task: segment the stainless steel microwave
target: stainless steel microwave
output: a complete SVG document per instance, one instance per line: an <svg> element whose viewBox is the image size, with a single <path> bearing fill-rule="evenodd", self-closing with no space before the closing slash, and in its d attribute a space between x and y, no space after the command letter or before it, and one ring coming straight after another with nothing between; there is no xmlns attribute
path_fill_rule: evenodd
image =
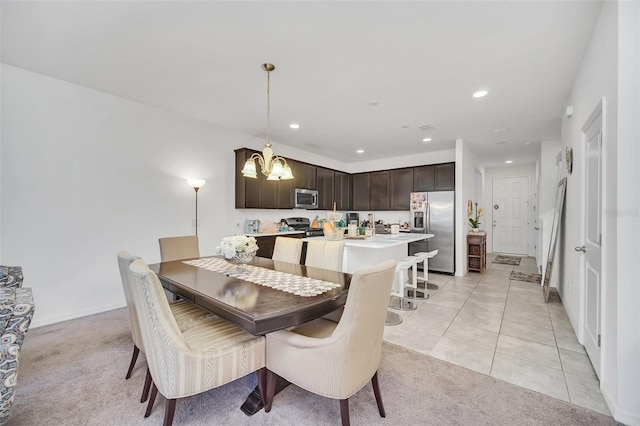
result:
<svg viewBox="0 0 640 426"><path fill-rule="evenodd" d="M318 191L316 190L304 189L296 188L294 197L294 207L301 209L318 209Z"/></svg>

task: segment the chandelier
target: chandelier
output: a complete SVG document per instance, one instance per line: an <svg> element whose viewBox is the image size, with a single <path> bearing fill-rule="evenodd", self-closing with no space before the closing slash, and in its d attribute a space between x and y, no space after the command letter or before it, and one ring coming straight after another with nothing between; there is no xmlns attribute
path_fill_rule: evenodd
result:
<svg viewBox="0 0 640 426"><path fill-rule="evenodd" d="M246 161L241 173L244 177L253 178L257 178L256 159L259 164L262 174L267 176L267 180L289 180L294 178L290 167L284 158L273 154L270 141L270 72L276 68L273 64L266 63L261 66L267 73L267 142L261 154L255 153Z"/></svg>

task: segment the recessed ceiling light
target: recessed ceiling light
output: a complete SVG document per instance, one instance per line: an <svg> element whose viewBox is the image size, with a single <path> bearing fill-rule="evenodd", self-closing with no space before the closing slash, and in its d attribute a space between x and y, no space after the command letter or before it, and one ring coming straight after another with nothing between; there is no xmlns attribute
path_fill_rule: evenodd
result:
<svg viewBox="0 0 640 426"><path fill-rule="evenodd" d="M425 138L421 140L424 142L429 142L433 139L431 138Z"/></svg>
<svg viewBox="0 0 640 426"><path fill-rule="evenodd" d="M533 143L531 142L525 142L524 145L530 145Z"/></svg>
<svg viewBox="0 0 640 426"><path fill-rule="evenodd" d="M509 130L508 128L497 128L499 129L494 129L493 132L496 133L505 132Z"/></svg>
<svg viewBox="0 0 640 426"><path fill-rule="evenodd" d="M288 126L292 129L299 129L300 126L298 126L300 125L296 123L292 123Z"/></svg>
<svg viewBox="0 0 640 426"><path fill-rule="evenodd" d="M484 90L480 90L473 93L473 97L476 98L480 98L486 96L488 93L488 91Z"/></svg>
<svg viewBox="0 0 640 426"><path fill-rule="evenodd" d="M364 153L364 150L363 149L359 149L356 151L359 155L360 154Z"/></svg>
<svg viewBox="0 0 640 426"><path fill-rule="evenodd" d="M372 106L378 106L379 104L379 102L370 102L369 105Z"/></svg>
<svg viewBox="0 0 640 426"><path fill-rule="evenodd" d="M511 160L507 160L506 159L505 164L510 164L514 162Z"/></svg>

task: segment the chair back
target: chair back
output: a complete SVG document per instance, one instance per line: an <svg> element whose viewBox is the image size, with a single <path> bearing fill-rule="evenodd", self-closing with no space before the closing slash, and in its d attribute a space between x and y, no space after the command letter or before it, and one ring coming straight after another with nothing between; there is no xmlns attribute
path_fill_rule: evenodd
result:
<svg viewBox="0 0 640 426"><path fill-rule="evenodd" d="M120 251L117 255L120 274L123 289L129 313L131 333L132 339L136 347L144 352L144 348L141 335L140 329L131 287L129 280L129 267L134 260L139 259L139 257L131 255L128 251Z"/></svg>
<svg viewBox="0 0 640 426"><path fill-rule="evenodd" d="M307 242L307 248L305 265L308 266L336 271L341 271L342 269L344 249L344 242L340 241L313 240Z"/></svg>
<svg viewBox="0 0 640 426"><path fill-rule="evenodd" d="M188 236L168 237L159 238L160 253L162 262L195 258L199 258L200 257L198 236L192 235Z"/></svg>
<svg viewBox="0 0 640 426"><path fill-rule="evenodd" d="M181 354L188 352L189 348L179 327L173 315L158 278L141 259L135 259L129 268L128 280L136 309L142 340L146 348L154 348L145 352L147 363L155 384L161 394L169 398L178 392L177 388L181 380L180 375L184 374Z"/></svg>
<svg viewBox="0 0 640 426"><path fill-rule="evenodd" d="M35 310L33 297L31 288L21 288L5 287L0 289L0 321L1 325L0 334L1 343L0 348L0 357L2 364L0 371L0 425L7 423L11 414L14 397L14 393L17 383L20 351Z"/></svg>
<svg viewBox="0 0 640 426"><path fill-rule="evenodd" d="M345 386L353 385L354 389L358 389L370 380L379 367L383 335L391 289L393 283L396 261L388 260L379 265L355 272L352 278L347 298L341 318L331 337L332 340L344 340L342 359L349 360L348 365L343 371Z"/></svg>
<svg viewBox="0 0 640 426"><path fill-rule="evenodd" d="M21 288L23 281L23 274L22 267L18 266L8 266L0 265L0 287Z"/></svg>
<svg viewBox="0 0 640 426"><path fill-rule="evenodd" d="M275 241L275 245L272 259L279 261L299 264L302 252L303 241L299 238L285 237L277 237Z"/></svg>

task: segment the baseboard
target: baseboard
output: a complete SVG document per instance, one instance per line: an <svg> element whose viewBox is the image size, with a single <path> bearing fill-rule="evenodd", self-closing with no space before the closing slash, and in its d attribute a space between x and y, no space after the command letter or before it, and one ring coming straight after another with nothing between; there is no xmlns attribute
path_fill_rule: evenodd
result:
<svg viewBox="0 0 640 426"><path fill-rule="evenodd" d="M96 307L88 310L69 313L64 315L51 317L41 318L34 318L30 326L31 329L53 324L65 321L83 317L100 313L124 307L127 305L119 302L115 304L100 307Z"/></svg>
<svg viewBox="0 0 640 426"><path fill-rule="evenodd" d="M618 408L615 402L608 395L602 388L601 390L604 398L610 410L615 421L624 425L640 425L640 413L634 413L625 411Z"/></svg>

